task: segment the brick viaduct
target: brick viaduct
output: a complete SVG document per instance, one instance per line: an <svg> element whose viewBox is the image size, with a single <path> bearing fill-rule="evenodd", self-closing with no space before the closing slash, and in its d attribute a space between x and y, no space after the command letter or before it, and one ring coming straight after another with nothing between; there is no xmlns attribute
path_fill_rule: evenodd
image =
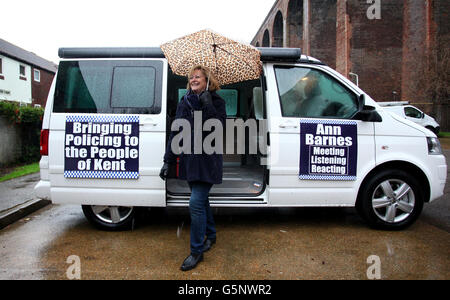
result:
<svg viewBox="0 0 450 300"><path fill-rule="evenodd" d="M425 92L424 81L431 80L424 77L425 70L437 51L448 51L450 47L450 0L277 0L274 4L251 43L256 46L277 47L301 47L303 53L317 58L347 77L355 81L357 74L360 87L377 101L406 100L435 115L441 123L442 130L450 130L450 123L448 119L448 99L439 99L439 105L432 105L436 100L431 99L429 92Z"/></svg>

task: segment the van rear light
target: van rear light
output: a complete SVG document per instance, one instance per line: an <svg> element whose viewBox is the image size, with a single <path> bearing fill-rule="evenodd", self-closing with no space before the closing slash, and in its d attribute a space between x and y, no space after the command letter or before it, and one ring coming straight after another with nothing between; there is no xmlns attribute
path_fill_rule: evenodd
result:
<svg viewBox="0 0 450 300"><path fill-rule="evenodd" d="M40 141L40 152L41 156L47 156L48 154L48 146L49 134L49 130L47 129L43 129L41 130Z"/></svg>

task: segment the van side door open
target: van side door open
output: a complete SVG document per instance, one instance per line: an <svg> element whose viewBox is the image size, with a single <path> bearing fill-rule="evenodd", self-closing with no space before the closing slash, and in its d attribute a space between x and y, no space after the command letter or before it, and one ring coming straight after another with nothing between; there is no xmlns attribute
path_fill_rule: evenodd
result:
<svg viewBox="0 0 450 300"><path fill-rule="evenodd" d="M84 205L149 206L165 206L165 186L158 176L164 152L166 125L166 100L165 82L167 75L167 62L162 59L145 59L135 60L113 59L68 59L60 62L56 83L50 124L49 143L49 173L51 198L53 203L80 203Z"/></svg>
<svg viewBox="0 0 450 300"><path fill-rule="evenodd" d="M358 95L323 66L268 64L266 68L268 89L268 116L270 137L269 166L270 171L269 184L269 201L271 205L288 206L354 206L361 180L375 164L374 143L374 123L351 119L361 108Z"/></svg>

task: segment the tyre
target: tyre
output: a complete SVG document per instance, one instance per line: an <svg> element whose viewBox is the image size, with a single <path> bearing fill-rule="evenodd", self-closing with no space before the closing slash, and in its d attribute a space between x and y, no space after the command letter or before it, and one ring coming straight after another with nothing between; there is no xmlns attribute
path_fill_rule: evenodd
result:
<svg viewBox="0 0 450 300"><path fill-rule="evenodd" d="M396 230L403 229L414 223L419 216L422 210L424 202L424 194L419 183L413 176L406 172L399 170L385 170L377 173L364 184L360 191L357 206L357 210L361 215L372 227L381 229Z"/></svg>
<svg viewBox="0 0 450 300"><path fill-rule="evenodd" d="M100 229L105 230L114 231L131 229L135 215L135 207L113 206L89 205L82 205L82 209L85 216L91 224Z"/></svg>
<svg viewBox="0 0 450 300"><path fill-rule="evenodd" d="M435 127L437 128L430 126L426 126L427 130L428 129L437 135L439 134L440 128L441 127Z"/></svg>

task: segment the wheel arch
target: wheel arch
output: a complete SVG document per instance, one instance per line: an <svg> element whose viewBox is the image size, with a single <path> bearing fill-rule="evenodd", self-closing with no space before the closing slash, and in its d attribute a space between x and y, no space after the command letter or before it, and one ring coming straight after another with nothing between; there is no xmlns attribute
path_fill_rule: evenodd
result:
<svg viewBox="0 0 450 300"><path fill-rule="evenodd" d="M358 207L361 197L361 193L368 180L377 173L383 170L390 169L396 169L405 171L411 174L418 179L418 181L424 183L423 188L424 198L424 202L429 202L430 198L430 184L427 176L418 166L406 161L397 160L395 161L391 161L385 162L377 166L373 169L366 175L359 188L355 206Z"/></svg>

